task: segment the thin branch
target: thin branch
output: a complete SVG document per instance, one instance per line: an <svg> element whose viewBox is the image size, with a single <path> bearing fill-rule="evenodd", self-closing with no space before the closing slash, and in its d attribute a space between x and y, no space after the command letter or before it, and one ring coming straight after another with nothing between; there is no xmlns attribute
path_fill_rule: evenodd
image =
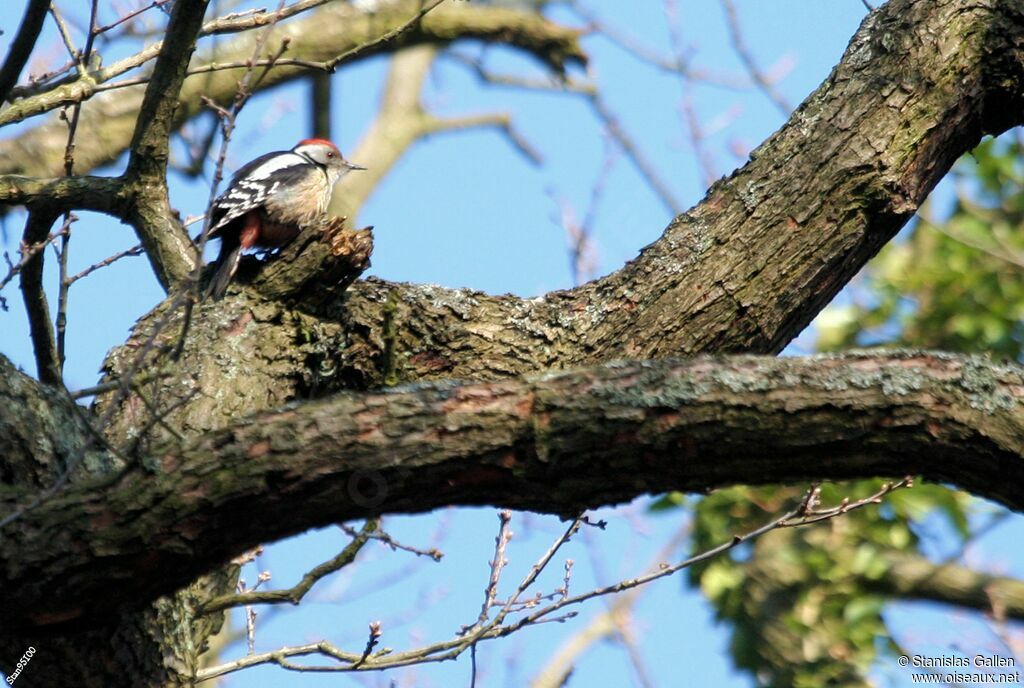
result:
<svg viewBox="0 0 1024 688"><path fill-rule="evenodd" d="M213 62L188 68L187 76L233 70L250 70L256 66L270 67L275 66L285 66L298 67L325 74L333 73L340 65L372 55L385 49L415 27L429 11L440 5L445 0L434 0L433 4L426 6L403 24L375 39L358 45L327 60L313 60L294 58L276 58L239 60L230 62ZM109 83L99 83L89 88L86 98L101 92L150 83L151 77L142 76ZM286 17L282 9L281 14L282 19ZM269 27L273 23L265 23Z"/></svg>
<svg viewBox="0 0 1024 688"><path fill-rule="evenodd" d="M598 267L597 253L593 236L593 226L599 205L604 195L604 190L617 158L618 148L613 145L609 145L602 165L591 187L590 196L582 220L577 221L573 208L569 201L560 197L552 190L549 194L560 209L556 222L563 230L568 241L568 253L570 274L573 286L578 286L593 277Z"/></svg>
<svg viewBox="0 0 1024 688"><path fill-rule="evenodd" d="M951 232L947 228L925 219L925 226L957 242L980 251L990 256L1024 269L1024 253L1018 253L1003 245L1001 249L990 246L957 232Z"/></svg>
<svg viewBox="0 0 1024 688"><path fill-rule="evenodd" d="M581 2L572 1L570 5L573 11L587 22L592 32L601 36L623 51L640 61L648 64L664 72L681 75L687 79L731 90L741 91L749 89L752 85L750 80L739 75L711 71L693 67L684 51L668 57L664 56L653 50L639 39L633 37L602 20Z"/></svg>
<svg viewBox="0 0 1024 688"><path fill-rule="evenodd" d="M529 626L547 622L561 622L573 617L575 612L553 617L555 612L591 599L637 588L659 579L669 577L692 565L712 558L779 528L815 522L807 519L806 504L801 505L758 528L732 538L724 543L672 565L662 564L650 573L573 596L555 595L557 600L507 625L500 621L512 610L513 604L536 580L562 546L577 532L583 522L582 517L576 518L533 567L495 620L485 625L476 624L468 633L460 631L459 637L396 654L389 647L373 653L381 635L380 622L371 623L369 640L362 654L346 652L325 641L300 646L284 647L267 653L254 654L197 672L196 680L204 681L249 667L265 664L275 664L285 669L300 672L336 672L375 671L454 659L467 650L472 651L478 642L507 636ZM316 655L339 662L331 665L302 665L289 662L288 657ZM877 503L862 499L856 506L850 505L845 510L831 509L831 519L851 509ZM503 547L507 523L503 517L495 553ZM495 568L492 563L492 581ZM487 595L490 600L490 584Z"/></svg>
<svg viewBox="0 0 1024 688"><path fill-rule="evenodd" d="M404 23L387 32L375 40L361 44L323 63L326 70L333 71L340 65L380 51L395 42L401 37L419 24L428 13L446 1L444 0L431 0L425 4L421 2L421 8Z"/></svg>
<svg viewBox="0 0 1024 688"><path fill-rule="evenodd" d="M100 269L108 266L126 257L132 257L142 255L144 247L140 244L112 255L84 269L78 273L66 279L66 282L70 285Z"/></svg>
<svg viewBox="0 0 1024 688"><path fill-rule="evenodd" d="M436 548L425 549L419 548L401 543L393 539L391 535L384 531L379 529L369 533L368 538L379 541L389 547L392 551L401 550L409 552L421 557L428 557L436 562L440 562L444 556L442 552ZM339 528L351 536L356 537L359 533L345 524L339 524Z"/></svg>
<svg viewBox="0 0 1024 688"><path fill-rule="evenodd" d="M95 396L102 393L121 389L125 383L122 379L117 379L93 386L80 389L70 393L70 397L75 400L88 397ZM130 387L135 388L157 379L169 377L171 373L167 371L159 371L152 374L138 375L128 383Z"/></svg>
<svg viewBox="0 0 1024 688"><path fill-rule="evenodd" d="M30 245L23 240L19 250L19 262L14 264L5 250L4 257L8 267L8 272L0 281L0 292L19 274L33 257L55 241L62 237L67 230L63 228L50 234L43 240ZM0 295L0 309L4 310L8 309L6 300Z"/></svg>
<svg viewBox="0 0 1024 688"><path fill-rule="evenodd" d="M742 62L755 85L773 103L783 116L788 118L792 111L792 106L778 90L772 81L761 71L747 45L740 26L738 17L733 0L720 0L724 11L731 42L735 52Z"/></svg>
<svg viewBox="0 0 1024 688"><path fill-rule="evenodd" d="M611 137L616 141L665 207L672 215L676 215L682 211L682 205L668 185L659 175L650 161L640 150L638 146L628 134L602 98L596 86L591 84L579 84L568 82L556 87L544 82L516 79L493 74L478 61L461 55L454 55L455 59L473 70L480 80L488 84L536 90L557 90L581 95L585 97Z"/></svg>
<svg viewBox="0 0 1024 688"><path fill-rule="evenodd" d="M816 514L807 515L804 504L762 526L745 534L735 536L730 540L710 549L672 565L662 564L655 570L647 574L560 600L502 628L502 635L507 635L525 626L536 622L568 606L578 604L591 599L636 588L656 580L670 576L695 564L706 561L735 548L739 545L757 538L766 533L780 528L800 526L818 522L877 502L871 498L829 509L829 514L817 519ZM899 487L907 487L910 483L904 483ZM888 492L898 488L892 487Z"/></svg>
<svg viewBox="0 0 1024 688"><path fill-rule="evenodd" d="M172 0L154 0L149 4L128 13L109 24L96 28L96 35L103 34L127 22L152 9L163 6L174 1Z"/></svg>
<svg viewBox="0 0 1024 688"><path fill-rule="evenodd" d="M567 77L527 78L516 75L497 73L492 71L485 67L481 59L464 54L451 48L443 53L442 57L456 62L461 65L470 69L481 82L491 85L535 91L574 93L589 95L596 91L596 87L593 83L581 82Z"/></svg>
<svg viewBox="0 0 1024 688"><path fill-rule="evenodd" d="M60 365L48 303L43 287L44 251L37 251L26 260L21 270L21 289L29 322L31 338L40 381L50 385L61 385ZM57 218L54 214L41 211L31 211L27 219L24 234L24 244L27 248L40 243L46 243L45 238L49 229ZM65 232L68 227L63 227L59 234ZM0 527L5 522L0 521Z"/></svg>
<svg viewBox="0 0 1024 688"><path fill-rule="evenodd" d="M625 131L617 118L612 112L600 94L596 92L588 98L594 112L605 127L609 135L614 138L640 174L655 193L667 211L674 216L682 212L683 206L669 186L655 169L653 164L639 148L633 140Z"/></svg>
<svg viewBox="0 0 1024 688"><path fill-rule="evenodd" d="M178 103L178 98L208 0L176 0L167 31L168 38L163 43L140 109L130 148L130 156L124 178L126 185L133 188L135 196L131 209L131 219L156 275L164 289L183 280L200 261L183 227L174 218L169 205L166 182L169 134L172 128Z"/></svg>
<svg viewBox="0 0 1024 688"><path fill-rule="evenodd" d="M459 117L439 118L424 114L423 123L423 133L451 131L463 131L476 128L493 128L503 135L512 147L534 165L543 165L543 155L514 127L510 115L503 113L494 113Z"/></svg>
<svg viewBox="0 0 1024 688"><path fill-rule="evenodd" d="M26 7L24 16L8 52L0 69L0 104L7 100L10 93L29 58L43 26L50 3L49 0L30 0Z"/></svg>
<svg viewBox="0 0 1024 688"><path fill-rule="evenodd" d="M206 602L199 608L199 614L208 614L235 607L258 604L278 604L287 602L296 606L318 581L352 563L366 543L379 528L379 519L369 519L351 541L338 555L308 571L297 584L287 589L267 591L249 591L238 594L221 595Z"/></svg>
<svg viewBox="0 0 1024 688"><path fill-rule="evenodd" d="M137 53L91 73L87 81L74 76L53 83L45 84L45 89L38 85L14 88L11 95L15 97L25 98L50 93L53 89L63 86L72 86L77 93L66 93L63 102L68 102L67 97L79 100L86 100L97 91L96 87L120 75L144 65L157 57L163 46L163 41L157 41ZM279 13L259 10L253 12L232 14L212 20L204 24L199 32L198 37L229 34L247 31L267 24ZM281 19L293 16L327 3L331 0L302 0L284 8L280 14ZM170 0L159 0L151 6L159 6L165 4ZM21 116L25 117L40 113L34 110ZM134 83L147 83L147 79ZM104 31L112 27L103 27Z"/></svg>
<svg viewBox="0 0 1024 688"><path fill-rule="evenodd" d="M577 30L557 25L535 14L477 4L461 3L459 7L440 6L395 43L379 50L396 50L407 46L447 44L453 34L490 43L502 43L534 56L551 66L585 62ZM369 16L352 4L341 2L331 3L279 30L281 34L299 37L292 44L297 54L289 56L324 59L362 42L372 40L388 29L407 20L419 5L408 0L385 4L379 13ZM114 160L129 144L142 94L135 91L122 95L128 100L99 98L83 114L83 124L91 131L102 131L103 135L80 140L76 165L94 167ZM0 142L0 171L50 176L58 163L52 144L53 123L49 121L14 139ZM80 79L37 96L23 99L0 111L0 123L18 121L58 106L84 99L103 79L103 73L91 72L89 79ZM189 78L179 96L184 106L178 110L175 126L180 126L200 112L199 97L204 94L227 106L236 89L236 80L230 72L213 79ZM308 76L309 68L276 68L260 83L263 89ZM252 48L252 36L242 36L219 52L216 61L242 60L248 56ZM22 150L39 151L27 160L13 149ZM6 163L14 159L21 161L18 170ZM215 58L207 55L195 57L199 63Z"/></svg>
<svg viewBox="0 0 1024 688"><path fill-rule="evenodd" d="M509 527L511 519L511 511L503 510L498 513L500 525L498 534L495 539L495 550L493 558L490 564L490 573L481 610L477 620L477 626L485 623L489 615L490 610L494 606L502 569L508 562L505 556L505 550L512 537L512 533Z"/></svg>
<svg viewBox="0 0 1024 688"><path fill-rule="evenodd" d="M58 308L55 325L58 362L62 375L66 356L66 334L70 283L68 279L68 263L71 234L71 209L65 211L65 224L67 228L61 239L61 244L58 254ZM93 47L97 31L98 0L91 0L89 26L84 50L77 56L79 73L85 74L92 57ZM72 107L72 115L68 123L68 134L64 157L65 169L65 177L73 177L75 140L81 112L81 103L75 103ZM66 33L55 6L51 5L51 11L61 27L62 35Z"/></svg>
<svg viewBox="0 0 1024 688"><path fill-rule="evenodd" d="M75 47L68 28L57 8L52 2L49 10L56 24L63 44L68 53L73 64L78 71L79 75L84 74L82 63L81 55Z"/></svg>
<svg viewBox="0 0 1024 688"><path fill-rule="evenodd" d="M798 517L789 522L784 523L779 526L785 528L802 526L830 519L842 514L873 504L880 504L885 496L897 490L913 487L913 476L906 476L899 481L883 483L877 492L863 499L852 501L845 499L838 505L824 509L817 508L817 500L820 495L820 487L816 484L807 492L804 500L798 510Z"/></svg>

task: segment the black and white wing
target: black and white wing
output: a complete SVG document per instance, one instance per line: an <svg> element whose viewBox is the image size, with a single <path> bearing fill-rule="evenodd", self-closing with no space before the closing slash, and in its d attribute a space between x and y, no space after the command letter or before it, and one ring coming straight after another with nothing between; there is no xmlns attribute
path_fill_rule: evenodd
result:
<svg viewBox="0 0 1024 688"><path fill-rule="evenodd" d="M279 151L265 154L246 164L235 173L228 187L214 202L211 209L211 222L208 235L212 236L221 228L242 215L263 205L267 199L283 185L287 185L294 175L304 173L312 163L305 157L289 151Z"/></svg>

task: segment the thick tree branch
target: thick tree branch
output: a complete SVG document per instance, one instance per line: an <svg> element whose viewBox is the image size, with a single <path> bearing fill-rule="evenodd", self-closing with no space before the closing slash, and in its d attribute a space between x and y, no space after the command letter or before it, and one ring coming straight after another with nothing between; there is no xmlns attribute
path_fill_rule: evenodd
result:
<svg viewBox="0 0 1024 688"><path fill-rule="evenodd" d="M397 304L396 376L402 380L449 377L499 378L548 367L586 365L611 359L741 351L771 353L781 350L908 219L941 176L986 133L997 133L1024 119L1024 7L1010 0L894 0L866 19L832 76L800 106L788 123L759 148L745 167L713 186L702 203L674 220L659 239L617 273L575 289L527 300L468 291L370 281L355 284L329 315L339 314L346 336L344 358L348 382L373 370L384 355L382 305L390 299ZM368 384L380 383L371 371Z"/></svg>
<svg viewBox="0 0 1024 688"><path fill-rule="evenodd" d="M10 46L9 51L0 69L0 105L6 100L31 54L43 25L50 4L49 0L30 0L25 10L25 14L19 27L16 35Z"/></svg>
<svg viewBox="0 0 1024 688"><path fill-rule="evenodd" d="M0 180L0 205L24 205L32 209L47 209L58 213L72 209L90 210L122 217L127 205L122 179L90 176L81 176L46 178L38 178L15 175L1 175Z"/></svg>
<svg viewBox="0 0 1024 688"><path fill-rule="evenodd" d="M328 575L338 571L354 562L364 545L379 528L380 519L368 519L361 531L355 534L352 541L337 555L306 572L298 583L290 588L265 591L256 590L222 595L204 603L199 611L203 615L223 610L248 605L289 603L297 606L314 585Z"/></svg>
<svg viewBox="0 0 1024 688"><path fill-rule="evenodd" d="M1024 581L1012 578L980 572L969 567L951 563L937 564L917 555L898 552L884 554L889 564L882 577L863 579L862 584L868 591L900 599L912 599L949 604L976 610L1005 619L1024 620Z"/></svg>
<svg viewBox="0 0 1024 688"><path fill-rule="evenodd" d="M750 358L654 363L623 363L505 383L420 385L383 393L349 394L256 416L162 451L108 485L79 485L26 513L2 533L2 598L9 625L43 626L64 621L87 622L117 612L100 592L116 580L121 605L136 605L171 590L253 544L332 522L387 512L420 512L444 505L488 504L562 514L665 490L701 491L724 485L915 474L950 482L1019 510L1024 508L1018 486L1024 477L1024 369L992 364L980 358L921 353L896 353L796 359ZM4 513L32 495L8 489L2 496Z"/></svg>
<svg viewBox="0 0 1024 688"><path fill-rule="evenodd" d="M50 385L62 385L61 367L55 339L54 324L51 318L48 301L43 288L43 271L45 251L38 251L28 259L21 272L21 290L28 318L39 380ZM56 216L53 212L35 211L29 213L23 237L23 245L32 246L45 241L50 228L56 220Z"/></svg>
<svg viewBox="0 0 1024 688"><path fill-rule="evenodd" d="M393 43L378 46L374 52L347 57L346 62L418 44L445 44L465 38L513 46L560 70L566 64L586 59L578 43L579 32L552 23L533 13L469 3L446 3L426 15ZM348 3L331 3L303 17L275 26L267 44L276 48L284 38L289 41L287 58L322 63L375 40L406 21L418 11L419 0L406 0L384 6L380 12L365 13ZM138 86L93 96L82 114L80 129L83 135L76 150L76 169L86 171L114 161L128 147L142 95ZM36 176L55 176L61 172L66 126L55 117L16 138L0 141L0 172ZM204 95L223 105L235 96L238 75L252 54L255 37L247 34L217 48L216 63L239 63L238 69L198 74L187 79L179 97L181 105L174 121L176 128L201 111L200 95ZM0 121L20 119L68 102L79 102L93 93L102 73L35 97L45 99L37 109L19 102L23 110L0 112ZM309 74L310 67L284 66L273 69L259 85L260 90ZM213 63L212 54L202 54L193 59L193 66Z"/></svg>
<svg viewBox="0 0 1024 688"><path fill-rule="evenodd" d="M372 228L353 231L346 228L346 217L334 217L312 231L308 231L283 249L268 265L254 259L245 261L239 271L238 281L253 277L255 289L271 299L289 299L302 298L305 306L313 304L313 296L306 298L306 292L312 291L321 298L326 294L336 295L342 293L369 266L373 243ZM254 278L250 273L252 266L257 268Z"/></svg>
<svg viewBox="0 0 1024 688"><path fill-rule="evenodd" d="M540 157L514 136L509 115L496 114L449 119L438 118L427 111L421 101L422 86L438 54L438 49L432 46L418 46L401 51L393 57L379 108L371 126L359 143L352 155L354 161L365 160L369 166L368 170L357 175L348 175L337 185L330 209L333 214L355 218L363 204L404 154L418 141L434 133L476 127L496 127L507 135L512 142L534 162Z"/></svg>
<svg viewBox="0 0 1024 688"><path fill-rule="evenodd" d="M135 228L159 282L167 289L184 279L194 268L199 258L185 230L170 208L166 181L169 138L179 106L178 97L209 0L178 0L174 6L164 40L137 116L124 183L132 188L133 202L130 206L130 222Z"/></svg>
<svg viewBox="0 0 1024 688"><path fill-rule="evenodd" d="M332 214L354 218L373 191L411 145L426 134L424 122L428 116L422 107L421 98L422 86L438 52L433 46L420 46L399 52L392 59L376 116L351 156L354 161L367 160L368 169L357 175L347 175L336 187L330 208Z"/></svg>

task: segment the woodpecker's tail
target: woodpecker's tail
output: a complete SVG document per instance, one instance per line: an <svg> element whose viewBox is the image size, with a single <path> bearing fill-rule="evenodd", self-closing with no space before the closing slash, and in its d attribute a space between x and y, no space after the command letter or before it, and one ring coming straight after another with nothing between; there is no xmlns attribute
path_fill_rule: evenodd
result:
<svg viewBox="0 0 1024 688"><path fill-rule="evenodd" d="M232 245L225 236L222 240L220 253L216 262L216 268L208 286L204 298L211 297L215 300L220 300L224 295L238 267L242 252L242 247L239 243Z"/></svg>

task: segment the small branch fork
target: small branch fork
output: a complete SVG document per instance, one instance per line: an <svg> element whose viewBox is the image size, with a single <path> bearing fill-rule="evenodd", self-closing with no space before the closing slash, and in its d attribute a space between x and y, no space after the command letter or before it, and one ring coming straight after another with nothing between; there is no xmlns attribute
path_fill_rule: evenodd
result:
<svg viewBox="0 0 1024 688"><path fill-rule="evenodd" d="M0 281L0 290L20 274L40 379L48 384L61 385L69 289L76 281L126 256L148 254L164 286L180 281L173 275L190 274L198 281L199 261L184 260L192 246L183 230L179 233L188 247L160 229L182 229L171 219L167 202L165 180L168 120L167 102L175 101L187 56L160 57L143 108L152 116L141 116L134 136L128 170L121 180L145 188L125 210L108 201L102 209L132 221L144 243L111 256L71 276L68 267L68 235L75 217L69 210L77 205L76 198L48 200L37 208L32 204L19 261L15 265L6 254L8 272ZM157 347L159 336L185 307L178 353L184 342L194 300L180 290L150 337L137 352L127 373L114 382L77 393L74 398L116 388L117 395L95 427L106 428L121 402L134 390L151 415L149 427L157 424L177 436L162 419L188 399L160 403L143 395L135 378ZM230 110L215 108L224 116L224 145L228 144L235 117L262 79L288 47L286 40L261 70L256 67L270 31L279 19L323 3L306 0L287 7L282 0L277 12L263 13L249 26L264 26ZM58 310L55 324L42 285L42 265L46 246L59 240L63 244L57 253L60 268ZM112 26L97 26L97 0L93 0L85 51L77 51L58 11L51 10L73 62L82 70L87 70L95 37ZM74 103L69 117L64 172L70 183L91 178L74 177L74 143L81 103ZM428 3L409 21L374 41L357 47L356 51L379 47L401 35L441 2ZM63 486L75 465L73 461L52 486L30 505L32 509ZM46 232L61 211L65 213L65 226L48 237ZM1 521L7 524L26 512L24 508L8 515ZM145 378L154 379L169 374L166 366ZM221 176L226 149L222 149L216 175ZM168 83L166 91L154 88L161 83ZM7 309L6 301L0 296L0 308ZM146 213L162 219L153 223ZM186 396L196 394L194 387ZM163 5L157 1L150 8Z"/></svg>
<svg viewBox="0 0 1024 688"><path fill-rule="evenodd" d="M530 569L509 597L502 602L498 594L501 577L507 565L506 552L513 535L510 527L512 514L508 511L498 512L499 526L480 614L471 625L462 627L453 639L402 652L386 647L376 650L384 634L381 621L370 622L366 646L359 652L347 652L325 641L281 648L268 652L253 654L196 672L197 681L210 680L251 666L274 664L290 671L328 672L377 671L454 659L481 641L508 636L528 626L551 622L562 623L578 615L576 611L558 612L591 599L633 589L672 575L688 567L715 557L774 530L817 523L882 501L885 496L897 490L912 487L912 479L908 476L899 481L884 483L875 494L860 500L845 499L836 506L822 508L819 503L821 486L814 484L795 508L755 529L736 536L717 546L674 564L661 563L648 573L571 596L569 590L573 564L571 559L564 562L561 586L549 593L539 591L527 597L527 593L565 545L586 525L604 529L605 521L591 522L585 514L577 516ZM294 663L291 658L311 655L333 660L337 664L313 665ZM255 599L256 592L234 596L236 602ZM376 533L368 532L369 522L358 535L379 539ZM511 615L522 615L512 621Z"/></svg>
<svg viewBox="0 0 1024 688"><path fill-rule="evenodd" d="M73 84L81 87L80 95L83 100L102 90L107 90L111 87L133 85L147 82L148 78L108 85L104 83L115 77L145 65L157 57L164 42L159 41L145 47L139 52L88 74L89 80L83 84L78 73L53 82L75 66L74 61L62 68L36 78L24 86L16 86L11 89L11 98L28 98L47 94L58 87ZM330 0L301 0L283 8L281 12L262 10L234 13L205 22L198 33L198 37L244 32L286 18L297 15L324 4ZM147 6L118 18L113 23L97 28L97 35L103 34L151 9L171 4L171 0L156 0ZM236 66L244 68L244 63Z"/></svg>
<svg viewBox="0 0 1024 688"><path fill-rule="evenodd" d="M31 99L0 115L0 125L41 114L63 104L83 102L102 92L150 83L152 76L126 78L116 82L111 79L144 65L156 57L162 47L163 42L157 42L136 54L99 70L71 75L43 84L38 83L12 88L12 97ZM424 4L406 21L375 39L355 46L329 59L320 61L288 58L244 60L219 63L215 62L190 68L185 72L186 76L239 69L249 70L254 67L289 66L330 73L343 64L372 55L387 49L419 24L429 12L442 4L445 0L432 0ZM329 0L306 0L290 5L281 4L278 10L233 14L205 23L196 37L239 32L272 25L280 21L324 4ZM54 95L58 87L67 86L71 91L62 92L58 100ZM67 72L67 67L45 76L51 79Z"/></svg>
<svg viewBox="0 0 1024 688"><path fill-rule="evenodd" d="M12 262L8 253L4 251L4 258L9 272L0 280L0 292L21 272L33 257L45 250L47 246L61 238L67 230L67 226L63 225L58 231L51 233L42 241L30 244L23 240L18 250L19 260L16 264ZM0 309L7 311L8 307L6 299L0 295ZM76 221L76 217L72 216L71 222Z"/></svg>
<svg viewBox="0 0 1024 688"><path fill-rule="evenodd" d="M380 535L379 527L380 523L379 519L369 519L359 531L353 531L353 539L338 555L308 571L295 586L285 589L266 591L251 590L216 597L203 604L197 611L201 614L208 614L231 608L256 604L272 604L289 603L296 606L318 581L352 563L367 542Z"/></svg>

